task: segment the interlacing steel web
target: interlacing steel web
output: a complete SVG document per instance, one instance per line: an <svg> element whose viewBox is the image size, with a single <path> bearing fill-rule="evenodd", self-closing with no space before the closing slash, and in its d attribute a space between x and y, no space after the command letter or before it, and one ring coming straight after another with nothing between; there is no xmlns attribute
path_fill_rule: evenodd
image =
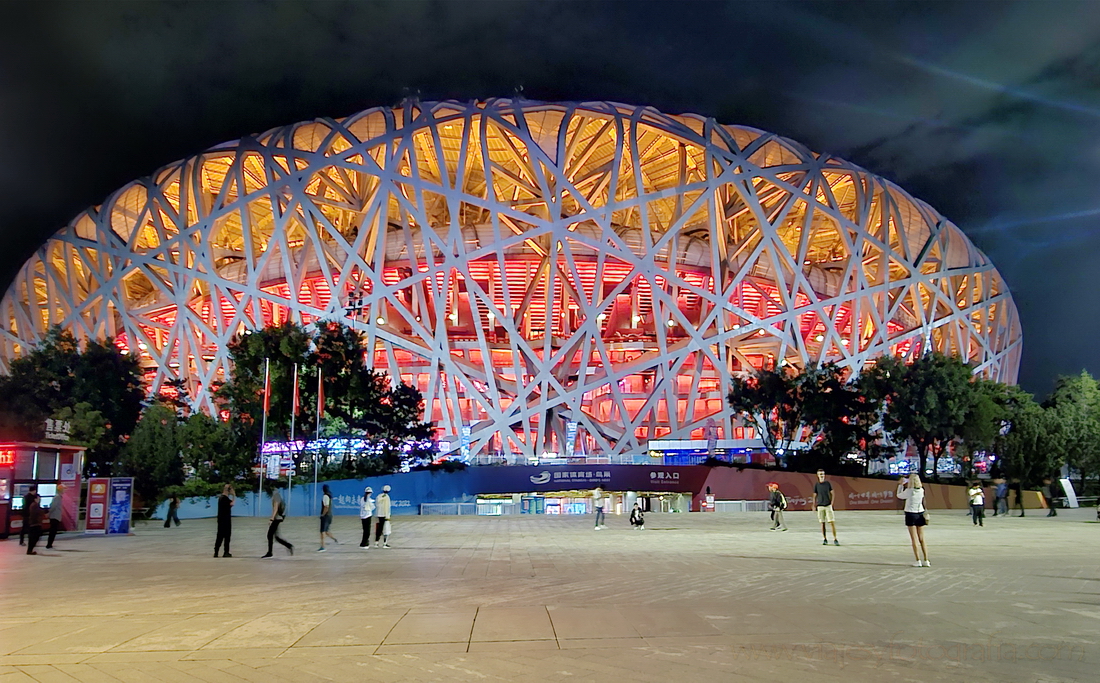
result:
<svg viewBox="0 0 1100 683"><path fill-rule="evenodd" d="M950 221L892 184L840 159L812 153L797 143L753 129L614 103L549 103L499 99L482 102L416 102L288 126L212 148L126 186L58 231L22 268L0 304L0 363L5 367L58 324L82 338L115 337L120 348L140 355L153 393L177 376L185 379L198 409L211 410L210 388L230 373L227 343L243 330L288 320L340 319L366 334L366 360L424 392L427 413L454 447L465 430L471 452L618 454L643 450L648 439L730 439L743 434L723 402L730 374L764 365L832 360L856 369L883 353L912 357L932 348L966 358L987 378L1016 381L1022 334L1010 292L991 263Z"/></svg>

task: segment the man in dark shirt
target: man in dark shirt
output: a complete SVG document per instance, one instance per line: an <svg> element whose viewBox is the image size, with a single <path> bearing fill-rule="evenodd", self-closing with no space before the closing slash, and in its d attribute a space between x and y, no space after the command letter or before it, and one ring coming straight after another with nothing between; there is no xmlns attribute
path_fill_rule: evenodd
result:
<svg viewBox="0 0 1100 683"><path fill-rule="evenodd" d="M813 508L817 513L823 536L823 545L828 545L826 530L826 522L831 526L834 545L840 545L837 539L833 506L834 498L834 491L830 482L826 481L824 470L819 469L817 473L818 481L814 486Z"/></svg>
<svg viewBox="0 0 1100 683"><path fill-rule="evenodd" d="M231 558L230 545L232 521L232 508L235 503L235 495L232 485L226 484L223 488L223 492L218 500L217 523L217 534L214 557L218 557L223 541L225 549L222 557Z"/></svg>
<svg viewBox="0 0 1100 683"><path fill-rule="evenodd" d="M19 545L25 545L25 538L29 530L30 512L37 499L37 486L31 484L22 499L22 524L20 528Z"/></svg>

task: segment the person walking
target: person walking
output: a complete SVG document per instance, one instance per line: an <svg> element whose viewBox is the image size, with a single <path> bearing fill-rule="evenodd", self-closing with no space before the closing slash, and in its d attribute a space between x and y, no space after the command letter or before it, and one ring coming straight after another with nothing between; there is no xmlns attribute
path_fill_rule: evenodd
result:
<svg viewBox="0 0 1100 683"><path fill-rule="evenodd" d="M58 484L50 505L48 515L49 530L48 535L46 549L52 549L58 532L61 530L62 516L63 493L65 489L64 485Z"/></svg>
<svg viewBox="0 0 1100 683"><path fill-rule="evenodd" d="M285 504L278 489L275 489L272 494L272 514L269 521L269 527L267 533L267 553L261 558L269 558L273 557L273 545L275 540L286 548L291 556L293 555L293 545L277 534L281 523L285 520L286 512Z"/></svg>
<svg viewBox="0 0 1100 683"><path fill-rule="evenodd" d="M369 551L370 545L371 521L375 508L375 502L372 496L372 488L368 486L365 488L360 507L360 515L362 527L362 533L361 542L359 547Z"/></svg>
<svg viewBox="0 0 1100 683"><path fill-rule="evenodd" d="M984 526L984 493L979 481L973 481L968 490L973 525Z"/></svg>
<svg viewBox="0 0 1100 683"><path fill-rule="evenodd" d="M40 503L41 499L37 492L35 487L35 492L30 495L30 504L24 508L23 513L24 521L24 525L27 529L27 555L37 555L35 548L42 534L43 515ZM24 500L28 500L25 496Z"/></svg>
<svg viewBox="0 0 1100 683"><path fill-rule="evenodd" d="M382 492L376 499L375 518L375 539L374 544L377 548L381 539L383 548L389 548L388 539L390 532L389 518L391 514L391 501L389 493L391 489L389 485L383 485Z"/></svg>
<svg viewBox="0 0 1100 683"><path fill-rule="evenodd" d="M21 511L22 523L20 530L19 544L22 546L26 545L25 540L29 530L30 512L37 497L37 484L30 484L22 499L22 507Z"/></svg>
<svg viewBox="0 0 1100 683"><path fill-rule="evenodd" d="M174 522L177 527L180 526L180 521L178 517L178 509L181 502L177 494L172 494L168 501L168 507L164 524L164 528L169 528L171 523Z"/></svg>
<svg viewBox="0 0 1100 683"><path fill-rule="evenodd" d="M778 482L769 482L767 485L770 495L768 505L773 523L769 530L789 531L784 522L783 512L787 506L787 502L784 495L780 492Z"/></svg>
<svg viewBox="0 0 1100 683"><path fill-rule="evenodd" d="M997 517L999 514L1003 516L1008 516L1008 486L1006 482L1002 477L995 480L995 500L993 517Z"/></svg>
<svg viewBox="0 0 1100 683"><path fill-rule="evenodd" d="M325 484L322 491L322 503L320 517L320 546L317 552L325 552L325 537L327 536L335 543L339 546L339 542L335 537L330 530L333 518L332 505L332 496L329 486Z"/></svg>
<svg viewBox="0 0 1100 683"><path fill-rule="evenodd" d="M644 514L638 502L635 502L631 511L629 519L632 526L635 530L644 530Z"/></svg>
<svg viewBox="0 0 1100 683"><path fill-rule="evenodd" d="M1057 494L1056 486L1050 477L1046 477L1043 481L1042 493L1045 499L1048 509L1047 517L1057 516L1057 511L1055 505L1055 497Z"/></svg>
<svg viewBox="0 0 1100 683"><path fill-rule="evenodd" d="M607 527L602 523L605 522L605 507L607 499L604 495L602 488L598 487L594 490L592 495L596 517L594 530L599 530Z"/></svg>
<svg viewBox="0 0 1100 683"><path fill-rule="evenodd" d="M224 542L224 550L222 557L231 559L230 546L232 527L232 509L236 501L234 488L229 484L225 484L217 503L217 532L214 555L215 558L219 557L219 552Z"/></svg>
<svg viewBox="0 0 1100 683"><path fill-rule="evenodd" d="M1014 495L1014 506L1019 508L1020 512L1019 517L1024 517L1025 513L1023 501L1023 496L1022 485L1019 479L1013 478L1010 487Z"/></svg>
<svg viewBox="0 0 1100 683"><path fill-rule="evenodd" d="M816 512L820 523L823 536L823 545L828 545L826 530L827 523L831 526L834 545L839 546L836 529L833 504L835 495L831 482L826 481L825 471L820 468L817 472L818 482L814 485L813 508Z"/></svg>
<svg viewBox="0 0 1100 683"><path fill-rule="evenodd" d="M914 567L930 567L924 535L924 528L927 524L926 511L924 505L925 492L921 480L916 473L903 477L899 482L897 493L898 498L905 501L905 523L908 529L915 558Z"/></svg>

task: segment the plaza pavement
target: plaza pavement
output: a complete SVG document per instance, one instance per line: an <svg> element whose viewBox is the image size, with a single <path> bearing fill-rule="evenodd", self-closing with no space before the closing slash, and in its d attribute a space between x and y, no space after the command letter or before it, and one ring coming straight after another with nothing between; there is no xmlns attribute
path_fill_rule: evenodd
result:
<svg viewBox="0 0 1100 683"><path fill-rule="evenodd" d="M649 514L646 531L632 532L624 516L610 518L608 530L592 531L592 517L401 517L393 521L392 549L358 549L359 519L338 516L333 527L342 545L317 554L316 520L296 518L285 524L285 536L298 546L292 558L276 545L276 558L263 560L265 521L235 519L232 559L213 559L214 520L193 520L167 531L158 523L138 524L133 536L116 538L66 537L37 557L25 556L14 538L0 543L0 683L19 681L601 681L940 681L1079 682L1099 680L1100 574L1095 510L1084 509L1043 517L987 519L985 528L974 528L961 511L935 511L928 531L932 568L914 568L902 517L892 512L837 512L841 547L823 546L811 513L788 513L789 533L768 532L766 513Z"/></svg>

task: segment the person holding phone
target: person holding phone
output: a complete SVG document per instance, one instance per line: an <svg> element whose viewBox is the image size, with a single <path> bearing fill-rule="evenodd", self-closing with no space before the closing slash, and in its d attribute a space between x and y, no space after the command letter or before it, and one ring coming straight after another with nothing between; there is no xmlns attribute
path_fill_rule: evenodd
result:
<svg viewBox="0 0 1100 683"><path fill-rule="evenodd" d="M927 523L924 504L925 491L918 474L911 474L900 479L897 491L897 497L905 502L905 523L908 529L916 562L911 566L918 567L930 567L923 530Z"/></svg>

